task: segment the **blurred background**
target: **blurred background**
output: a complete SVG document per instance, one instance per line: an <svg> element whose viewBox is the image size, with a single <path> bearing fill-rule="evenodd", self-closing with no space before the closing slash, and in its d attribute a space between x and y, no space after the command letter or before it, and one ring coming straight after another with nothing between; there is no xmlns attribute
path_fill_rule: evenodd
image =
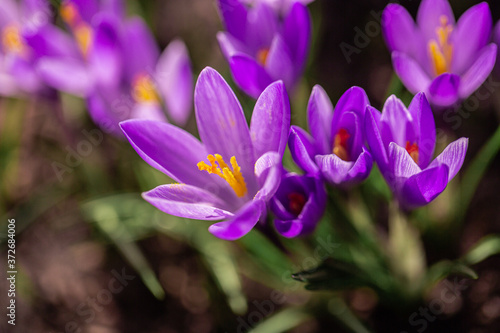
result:
<svg viewBox="0 0 500 333"><path fill-rule="evenodd" d="M271 247L268 240L254 232L237 242L220 241L207 232L208 222L180 220L159 212L140 198L140 193L171 180L143 162L128 143L107 135L94 142L85 157L72 156L79 144L90 139L83 133L97 129L86 112L84 101L68 95L62 95L62 118L45 102L0 98L0 261L6 268L6 232L8 219L16 219L17 310L16 327L8 325L4 314L0 322L1 332L80 332L97 333L134 332L244 332L264 322L255 332L366 332L351 315L361 318L373 332L417 332L424 324L409 326L409 315L419 310L419 306L406 309L404 304L381 304L372 290L365 288L339 292L306 292L303 284L291 279L291 274L320 263L308 249L294 248L301 256L284 254ZM380 32L380 14L388 2L375 0L317 0L309 6L314 21L314 40L305 78L294 96L292 123L305 126L305 108L312 86L322 84L334 104L344 91L354 85L365 88L373 106L380 109L395 81L389 55ZM196 76L205 66L214 67L230 82L230 74L215 37L222 28L215 0L131 0L126 2L128 11L141 16L147 21L162 49L174 38L181 37L188 47ZM500 159L497 155L492 161L480 182L467 211L460 214L458 223L450 225L446 217L462 208L446 204L446 198L453 190L453 184L423 214L433 214L433 227L421 225L428 263L459 257L486 234L500 233ZM421 332L500 332L500 259L497 255L474 267L480 279L465 281L463 291L428 321ZM497 129L500 115L500 77L492 77L486 90L489 97L460 110L462 118L452 126L439 115L435 116L443 144L461 136L471 137L464 169ZM0 272L0 307L3 313L8 305L6 272L3 268ZM386 228L387 206L383 198L374 197L380 208L374 214L382 230ZM457 17L478 1L452 0L451 4ZM447 286L441 282L424 296L424 309ZM488 0L495 23L500 17L500 2ZM415 17L419 1L399 1ZM54 170L54 162L69 166L59 177ZM342 244L325 245L325 250L342 251ZM252 108L251 102L238 92L248 113ZM343 46L355 47L347 57ZM315 239L329 228L325 227L310 238ZM196 129L192 116L187 128Z"/></svg>

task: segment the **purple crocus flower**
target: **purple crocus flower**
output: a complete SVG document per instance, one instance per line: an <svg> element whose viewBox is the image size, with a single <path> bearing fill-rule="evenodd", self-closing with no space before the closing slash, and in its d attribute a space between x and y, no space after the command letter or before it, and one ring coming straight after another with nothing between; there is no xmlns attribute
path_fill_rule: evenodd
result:
<svg viewBox="0 0 500 333"><path fill-rule="evenodd" d="M352 87L341 96L334 110L331 101L321 86L317 85L313 88L307 110L308 122L312 137L300 127L292 126L289 139L289 147L295 162L305 171L309 174L322 176L329 183L343 187L347 187L360 182L367 178L372 168L372 158L370 153L365 147L364 121L366 107L370 104L364 89L357 87Z"/></svg>
<svg viewBox="0 0 500 333"><path fill-rule="evenodd" d="M227 32L219 32L217 36L222 52L229 64L233 78L239 87L246 93L256 99L264 89L275 80L283 80L287 89L292 90L299 79L303 70L309 51L311 35L311 20L307 8L299 2L295 2L285 16L281 19L279 13L273 10L267 3L260 1L253 7L249 8L237 0L219 0L220 9Z"/></svg>
<svg viewBox="0 0 500 333"><path fill-rule="evenodd" d="M179 183L163 185L143 194L143 198L159 209L169 214L182 217L203 220L225 220L210 226L209 231L219 238L230 240L238 239L250 231L266 214L266 204L276 192L281 178L281 160L286 144L290 123L290 108L287 94L283 83L279 81L272 84L264 91L257 101L249 128L245 119L241 105L225 80L213 68L206 68L201 73L196 84L194 100L196 118L201 142L190 134L175 126L162 122L147 120L130 120L120 123L123 131L134 148L145 161Z"/></svg>
<svg viewBox="0 0 500 333"><path fill-rule="evenodd" d="M366 117L366 135L372 154L388 184L403 207L410 209L425 205L438 196L460 169L464 160L468 145L468 138L461 138L449 144L439 156L432 161L436 140L435 124L431 108L424 93L419 93L413 99L408 109L395 95L388 98L381 113L373 107L368 107Z"/></svg>
<svg viewBox="0 0 500 333"><path fill-rule="evenodd" d="M41 0L24 0L19 3L13 0L2 0L0 3L0 96L15 96L25 94L37 94L42 93L48 89L43 83L36 71L34 64L36 59L36 55L26 41L26 36L31 34L45 25L49 21L51 12L48 2Z"/></svg>
<svg viewBox="0 0 500 333"><path fill-rule="evenodd" d="M276 193L270 203L271 210L275 216L274 224L278 232L282 235L289 238L310 234L315 228L318 222L322 217L326 207L326 201L327 197L323 182L319 179L315 177L306 175L299 175L292 173L287 173L282 176L280 185Z"/></svg>
<svg viewBox="0 0 500 333"><path fill-rule="evenodd" d="M265 3L270 6L277 12L283 14L281 15L286 15L294 3L298 2L304 4L302 5L307 5L315 0L242 0L240 1L248 5L255 6L259 3Z"/></svg>
<svg viewBox="0 0 500 333"><path fill-rule="evenodd" d="M449 107L471 95L485 80L491 72L495 63L497 47L494 43L488 44L491 36L492 20L488 4L484 2L474 6L467 10L456 23L453 12L447 0L423 0L420 5L415 24L412 18L404 8L397 4L389 4L384 10L382 22L384 36L389 49L392 53L392 58L394 69L403 83L412 93L425 92L432 104L441 108Z"/></svg>

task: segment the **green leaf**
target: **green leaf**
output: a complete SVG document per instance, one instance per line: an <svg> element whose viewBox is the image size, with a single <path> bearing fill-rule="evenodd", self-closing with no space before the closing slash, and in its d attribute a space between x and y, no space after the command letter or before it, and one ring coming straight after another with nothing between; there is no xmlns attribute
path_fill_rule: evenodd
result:
<svg viewBox="0 0 500 333"><path fill-rule="evenodd" d="M275 333L286 332L311 319L313 319L311 315L298 308L287 308L270 317L266 319L253 329L248 332L251 333Z"/></svg>
<svg viewBox="0 0 500 333"><path fill-rule="evenodd" d="M441 261L431 266L428 271L422 287L425 289L429 288L433 286L440 281L445 278L452 274L456 274L464 276L473 279L477 279L478 277L477 273L471 268L463 263L459 261L452 261L444 260L446 261Z"/></svg>
<svg viewBox="0 0 500 333"><path fill-rule="evenodd" d="M463 258L464 262L470 265L473 265L479 263L484 260L493 255L500 254L500 236L496 235L489 235L480 240Z"/></svg>

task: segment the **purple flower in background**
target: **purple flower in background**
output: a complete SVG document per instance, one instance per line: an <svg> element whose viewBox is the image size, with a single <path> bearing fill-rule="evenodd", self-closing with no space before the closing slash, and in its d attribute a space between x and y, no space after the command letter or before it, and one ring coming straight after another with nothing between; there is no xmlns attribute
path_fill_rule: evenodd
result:
<svg viewBox="0 0 500 333"><path fill-rule="evenodd" d="M42 27L50 20L51 13L49 4L44 0L24 0L19 3L13 0L2 0L0 3L0 95L5 96L14 96L24 94L34 94L43 93L47 88L43 83L36 71L34 64L36 59L36 55L26 41L26 37Z"/></svg>
<svg viewBox="0 0 500 333"><path fill-rule="evenodd" d="M283 82L275 82L264 91L257 101L249 128L245 119L241 105L231 89L221 76L214 69L206 68L199 76L195 89L195 113L201 142L190 134L175 126L166 123L147 120L131 120L120 123L123 131L134 148L144 160L179 183L160 186L143 194L143 198L159 209L169 214L181 217L204 220L225 220L210 226L209 231L219 238L230 240L238 239L248 233L266 213L266 205L275 193L279 185L281 177L281 160L286 144L290 123L290 108L287 94Z"/></svg>
<svg viewBox="0 0 500 333"><path fill-rule="evenodd" d="M295 2L285 16L280 19L280 14L263 1L259 1L254 7L248 8L237 0L219 0L220 9L227 32L219 32L217 36L222 52L229 63L232 75L238 86L246 93L256 99L264 89L275 80L282 80L289 91L293 88L299 79L304 68L309 51L311 35L311 20L307 8L299 2Z"/></svg>
<svg viewBox="0 0 500 333"><path fill-rule="evenodd" d="M275 226L278 232L282 235L289 238L306 235L312 232L323 215L326 207L326 201L327 197L323 182L315 177L304 175L299 175L292 173L287 173L282 176L280 185L276 193L270 203L271 210L275 216Z"/></svg>
<svg viewBox="0 0 500 333"><path fill-rule="evenodd" d="M307 5L315 0L241 0L241 2L246 4L248 5L255 6L259 3L264 3L268 5L274 9L275 11L284 15L288 12L294 3L298 2L304 4L302 5Z"/></svg>
<svg viewBox="0 0 500 333"><path fill-rule="evenodd" d="M488 44L491 36L492 20L488 4L484 2L474 6L467 10L456 23L453 12L447 0L423 0L419 8L416 24L405 8L397 4L389 4L384 10L382 22L384 36L388 47L391 52L394 69L405 86L411 93L425 92L432 104L441 107L449 107L471 95L485 80L491 72L495 63L497 47L494 43Z"/></svg>
<svg viewBox="0 0 500 333"><path fill-rule="evenodd" d="M403 207L410 209L425 205L438 196L460 169L464 160L468 145L468 138L461 138L449 144L439 156L432 161L436 140L435 124L431 108L424 93L419 93L413 99L408 109L395 95L388 98L381 113L373 107L368 107L366 118L366 130L367 140L374 158L387 182Z"/></svg>
<svg viewBox="0 0 500 333"><path fill-rule="evenodd" d="M289 145L294 161L310 175L320 175L328 182L338 186L347 187L360 182L367 178L372 168L372 156L365 147L364 120L366 107L370 104L364 89L357 87L352 87L341 96L334 110L331 101L322 87L318 85L313 88L308 106L308 124L312 137L301 128L293 126L290 132Z"/></svg>

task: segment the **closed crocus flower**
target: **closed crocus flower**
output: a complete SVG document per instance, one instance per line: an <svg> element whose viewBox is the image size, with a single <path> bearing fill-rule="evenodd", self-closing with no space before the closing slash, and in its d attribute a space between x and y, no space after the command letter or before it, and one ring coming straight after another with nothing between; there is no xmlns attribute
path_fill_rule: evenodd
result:
<svg viewBox="0 0 500 333"><path fill-rule="evenodd" d="M317 85L313 89L309 102L307 114L309 127L311 134L296 126L292 126L289 139L289 147L295 162L310 175L319 175L328 182L337 186L348 187L358 183L366 179L372 169L372 156L365 146L364 121L366 107L370 104L364 89L357 87L352 87L342 95L334 109L330 100L323 88Z"/></svg>
<svg viewBox="0 0 500 333"><path fill-rule="evenodd" d="M474 6L467 10L456 23L453 12L447 0L423 0L420 5L415 23L407 11L401 6L397 4L389 4L384 11L382 22L384 36L389 49L392 53L393 66L397 74L406 87L413 93L425 92L431 104L442 108L452 106L471 95L486 79L494 67L497 50L497 46L493 43L488 44L491 36L492 20L488 4L484 2Z"/></svg>
<svg viewBox="0 0 500 333"><path fill-rule="evenodd" d="M270 203L271 210L275 216L274 223L277 231L282 235L289 238L307 235L314 231L325 210L327 196L324 187L323 181L315 177L306 175L298 175L294 173L285 173L282 177L280 185L276 193Z"/></svg>
<svg viewBox="0 0 500 333"><path fill-rule="evenodd" d="M190 134L179 128L166 123L147 120L131 120L121 123L123 131L134 148L145 161L175 180L178 184L163 185L143 194L143 198L159 209L169 214L182 217L203 220L225 220L210 226L209 231L219 238L233 240L241 237L250 231L261 218L265 218L267 204L278 188L281 178L281 160L286 144L290 123L290 108L287 94L283 83L279 81L272 84L264 91L257 101L249 129L240 104L230 87L216 71L207 67L200 75L196 85L194 98L196 118L201 142Z"/></svg>
<svg viewBox="0 0 500 333"><path fill-rule="evenodd" d="M24 0L19 3L14 0L2 0L0 3L0 96L16 96L30 94L39 94L44 92L48 89L43 83L37 72L35 67L36 55L26 41L26 37L34 33L48 23L51 14L49 3L43 0L36 1L30 0Z"/></svg>
<svg viewBox="0 0 500 333"><path fill-rule="evenodd" d="M373 107L368 107L365 126L368 143L374 158L388 184L403 207L410 209L428 204L443 191L462 166L468 146L468 138L461 138L448 145L440 155L433 160L436 138L435 124L431 108L424 94L420 93L415 96L408 109L399 99L394 96L389 97L385 104L381 113Z"/></svg>
<svg viewBox="0 0 500 333"><path fill-rule="evenodd" d="M219 32L217 36L223 54L229 63L232 75L238 86L246 93L256 99L264 89L275 80L283 80L287 89L292 90L299 79L303 70L309 52L311 35L311 20L307 9L301 2L295 2L283 17L268 4L261 0L253 7L247 7L238 0L218 0L226 32Z"/></svg>

